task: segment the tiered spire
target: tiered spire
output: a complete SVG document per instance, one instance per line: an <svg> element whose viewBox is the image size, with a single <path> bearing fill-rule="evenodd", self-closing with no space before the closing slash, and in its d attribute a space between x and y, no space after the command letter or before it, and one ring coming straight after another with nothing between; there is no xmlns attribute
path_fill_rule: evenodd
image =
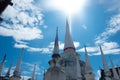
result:
<svg viewBox="0 0 120 80"><path fill-rule="evenodd" d="M54 46L54 52L52 53L57 54L60 53L57 51L59 51L58 38L58 28L57 26L56 33L56 34Z"/></svg>
<svg viewBox="0 0 120 80"><path fill-rule="evenodd" d="M69 50L67 49L71 49L75 50L75 47L70 34L69 25L67 18L66 20L66 29L65 38L64 51Z"/></svg>
<svg viewBox="0 0 120 80"><path fill-rule="evenodd" d="M2 74L3 67L6 59L6 54L5 54L3 59L0 65L0 77Z"/></svg>
<svg viewBox="0 0 120 80"><path fill-rule="evenodd" d="M59 53L59 49L58 38L58 26L56 30L56 35L54 45L54 49L53 53L52 58L56 58L60 57Z"/></svg>
<svg viewBox="0 0 120 80"><path fill-rule="evenodd" d="M104 54L102 50L101 45L100 47L101 55L103 63L104 70L105 78L107 80L111 80L110 75L111 77L111 74L108 67Z"/></svg>
<svg viewBox="0 0 120 80"><path fill-rule="evenodd" d="M86 45L85 47L85 55L86 59L85 66L85 76L86 80L94 80L94 76L95 76L92 70L90 63L89 57L87 52Z"/></svg>
<svg viewBox="0 0 120 80"><path fill-rule="evenodd" d="M113 76L113 80L120 80L116 70L115 71L115 66L114 65L111 58L110 57L110 61L112 66Z"/></svg>
<svg viewBox="0 0 120 80"><path fill-rule="evenodd" d="M35 80L35 75L36 65L35 63L34 67L31 80Z"/></svg>
<svg viewBox="0 0 120 80"><path fill-rule="evenodd" d="M104 70L105 72L109 71L109 70L105 57L103 52L101 46L100 47L101 55L103 63Z"/></svg>
<svg viewBox="0 0 120 80"><path fill-rule="evenodd" d="M23 48L20 54L19 59L14 72L13 71L13 76L16 77L20 77L20 69L22 60L22 56L24 48Z"/></svg>
<svg viewBox="0 0 120 80"><path fill-rule="evenodd" d="M89 58L86 47L85 45L85 51L86 63L86 71L90 70L91 72L92 70L92 69L90 65L90 61Z"/></svg>

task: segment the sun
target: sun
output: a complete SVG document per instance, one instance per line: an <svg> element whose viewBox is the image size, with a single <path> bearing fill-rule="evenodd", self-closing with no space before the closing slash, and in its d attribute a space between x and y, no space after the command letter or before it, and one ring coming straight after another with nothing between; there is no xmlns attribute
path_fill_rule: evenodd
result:
<svg viewBox="0 0 120 80"><path fill-rule="evenodd" d="M87 0L48 0L47 2L47 6L48 4L50 8L51 7L53 9L61 11L61 12L66 14L67 16L71 16L76 14L76 13L80 12L84 9L86 4L87 4Z"/></svg>

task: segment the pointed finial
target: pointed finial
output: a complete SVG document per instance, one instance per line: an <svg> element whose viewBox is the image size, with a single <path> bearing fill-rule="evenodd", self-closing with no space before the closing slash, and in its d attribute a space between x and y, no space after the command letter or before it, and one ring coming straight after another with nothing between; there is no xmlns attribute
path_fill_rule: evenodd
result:
<svg viewBox="0 0 120 80"><path fill-rule="evenodd" d="M70 28L69 27L68 18L66 18L66 27Z"/></svg>
<svg viewBox="0 0 120 80"><path fill-rule="evenodd" d="M5 76L6 77L10 77L10 71L12 67L12 65L11 63Z"/></svg>
<svg viewBox="0 0 120 80"><path fill-rule="evenodd" d="M113 75L114 80L120 80L116 70L114 65L110 56L109 56L112 67Z"/></svg>
<svg viewBox="0 0 120 80"><path fill-rule="evenodd" d="M32 78L30 79L35 80L35 73L36 69L36 65L35 63L32 75Z"/></svg>
<svg viewBox="0 0 120 80"><path fill-rule="evenodd" d="M13 76L19 76L20 78L20 71L22 59L22 55L24 50L24 48L22 48L18 61L17 65L16 66L14 73L13 71Z"/></svg>
<svg viewBox="0 0 120 80"><path fill-rule="evenodd" d="M59 52L57 51L59 51L58 38L58 28L57 26L56 33L56 34L54 46L54 54L58 54Z"/></svg>
<svg viewBox="0 0 120 80"><path fill-rule="evenodd" d="M85 53L87 53L86 45L84 45Z"/></svg>
<svg viewBox="0 0 120 80"><path fill-rule="evenodd" d="M100 51L103 53L101 45L99 45Z"/></svg>
<svg viewBox="0 0 120 80"><path fill-rule="evenodd" d="M69 26L68 19L66 19L66 29L65 38L64 51L68 50L69 49L74 50L75 52L75 47L71 37L70 32Z"/></svg>
<svg viewBox="0 0 120 80"><path fill-rule="evenodd" d="M86 60L85 64L86 62L85 67L85 75L88 75L91 76L91 80L94 80L94 74L91 66L90 63L89 57L87 52L86 45L84 45L85 47L85 54ZM85 76L86 80L89 80L88 77L89 76ZM89 74L90 73L92 74Z"/></svg>
<svg viewBox="0 0 120 80"><path fill-rule="evenodd" d="M107 64L106 59L102 50L102 48L103 47L99 46L101 54L103 64L104 72L106 77L105 78L106 80L110 80L112 79L108 76L111 76L111 74L109 70L109 68Z"/></svg>
<svg viewBox="0 0 120 80"><path fill-rule="evenodd" d="M105 57L103 53L102 47L99 45L100 50L103 63L104 70L110 71L109 70Z"/></svg>
<svg viewBox="0 0 120 80"><path fill-rule="evenodd" d="M87 51L86 46L87 45L84 45L85 49L85 51L86 63L87 66L90 66L90 63Z"/></svg>
<svg viewBox="0 0 120 80"><path fill-rule="evenodd" d="M59 49L58 38L58 26L56 30L56 35L54 45L54 49L53 53L52 58L56 58L60 57L59 53Z"/></svg>

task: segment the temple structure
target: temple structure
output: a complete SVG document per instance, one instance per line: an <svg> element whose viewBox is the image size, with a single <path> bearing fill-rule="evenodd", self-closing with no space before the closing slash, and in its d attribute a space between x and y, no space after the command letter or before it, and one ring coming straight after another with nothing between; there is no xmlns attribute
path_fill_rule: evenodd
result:
<svg viewBox="0 0 120 80"><path fill-rule="evenodd" d="M68 20L66 20L66 30L65 37L64 50L63 50L64 52L60 54L59 52L58 37L58 28L56 31L56 36L54 45L54 49L52 57L52 60L49 61L50 66L45 74L44 79L45 80L94 80L94 74L91 67L89 59L87 52L87 50L85 46L86 58L86 62L85 62L81 60L80 59L80 55L77 53L72 39L70 33Z"/></svg>
<svg viewBox="0 0 120 80"><path fill-rule="evenodd" d="M84 48L85 56L85 61L82 61L80 58L80 54L76 52L76 49L71 36L69 26L68 20L66 20L66 30L65 35L64 48L62 53L59 53L59 44L58 33L58 29L57 27L56 34L56 35L54 43L54 47L53 51L52 58L48 63L49 63L49 68L45 71L44 75L43 80L95 80L95 74L94 74L91 66L90 61L87 50L87 49L86 45ZM101 57L103 64L103 69L99 70L101 71L101 76L99 80L120 80L120 70L119 66L118 68L115 67L113 62L111 58L110 59L111 64L111 68L109 68L104 54L101 45L100 47ZM20 54L19 58L14 71L12 76L10 75L10 71L12 66L11 64L7 71L5 75L2 75L2 72L4 68L4 64L6 59L6 54L3 58L3 59L0 64L0 80L25 80L21 75L21 65L23 52L23 48ZM35 77L36 65L34 65L34 66L31 78L27 79L30 80L39 80Z"/></svg>

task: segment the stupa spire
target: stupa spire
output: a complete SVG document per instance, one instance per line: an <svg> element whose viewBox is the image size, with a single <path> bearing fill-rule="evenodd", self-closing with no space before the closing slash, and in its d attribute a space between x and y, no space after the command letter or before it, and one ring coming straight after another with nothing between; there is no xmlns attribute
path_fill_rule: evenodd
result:
<svg viewBox="0 0 120 80"><path fill-rule="evenodd" d="M99 46L100 48L102 60L104 69L105 79L107 80L111 80L110 75L111 77L111 74L108 67L104 54L102 49L101 46Z"/></svg>
<svg viewBox="0 0 120 80"><path fill-rule="evenodd" d="M53 53L52 58L56 58L60 57L59 53L59 49L58 38L58 26L56 30L56 35L54 45L54 49Z"/></svg>
<svg viewBox="0 0 120 80"><path fill-rule="evenodd" d="M112 60L110 57L111 66L112 65L113 77L114 79L112 80L120 80L116 70Z"/></svg>
<svg viewBox="0 0 120 80"><path fill-rule="evenodd" d="M59 53L59 49L58 40L58 28L57 26L56 33L56 34L54 46L54 52L52 53L57 54Z"/></svg>
<svg viewBox="0 0 120 80"><path fill-rule="evenodd" d="M12 64L11 64L8 69L7 73L6 73L5 77L10 77L10 71L12 67Z"/></svg>
<svg viewBox="0 0 120 80"><path fill-rule="evenodd" d="M13 71L13 76L16 77L20 77L20 69L22 60L22 56L24 48L22 48L22 50L20 54L19 59L14 72Z"/></svg>
<svg viewBox="0 0 120 80"><path fill-rule="evenodd" d="M71 49L75 50L75 47L71 37L70 32L69 26L68 19L66 19L66 29L65 38L64 51L69 50L67 49Z"/></svg>
<svg viewBox="0 0 120 80"><path fill-rule="evenodd" d="M31 80L35 80L35 75L36 65L35 63L34 67Z"/></svg>
<svg viewBox="0 0 120 80"><path fill-rule="evenodd" d="M105 72L108 71L109 71L109 70L105 57L102 49L100 45L100 47L101 55L103 63L104 70Z"/></svg>
<svg viewBox="0 0 120 80"><path fill-rule="evenodd" d="M6 54L5 54L3 59L0 65L0 77L2 74L3 68L6 58Z"/></svg>
<svg viewBox="0 0 120 80"><path fill-rule="evenodd" d="M92 68L90 66L90 62L88 54L86 47L86 45L83 47L85 47L85 51L86 63L86 67L90 67L88 68L92 70Z"/></svg>
<svg viewBox="0 0 120 80"><path fill-rule="evenodd" d="M86 44L85 46L85 56L86 60L85 65L85 76L86 80L94 80L95 75L94 74L91 67L89 58L88 53L86 48Z"/></svg>

